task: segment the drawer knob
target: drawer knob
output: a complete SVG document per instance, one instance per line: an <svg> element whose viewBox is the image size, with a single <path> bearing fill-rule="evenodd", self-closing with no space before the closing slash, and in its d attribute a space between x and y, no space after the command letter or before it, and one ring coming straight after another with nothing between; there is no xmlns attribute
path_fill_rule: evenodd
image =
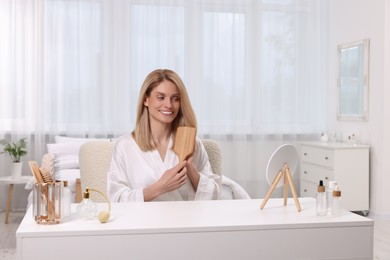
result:
<svg viewBox="0 0 390 260"><path fill-rule="evenodd" d="M326 177L325 176L325 180L328 180L330 178Z"/></svg>
<svg viewBox="0 0 390 260"><path fill-rule="evenodd" d="M307 153L305 151L304 156L307 156Z"/></svg>
<svg viewBox="0 0 390 260"><path fill-rule="evenodd" d="M307 174L307 171L304 171L304 174Z"/></svg>
<svg viewBox="0 0 390 260"><path fill-rule="evenodd" d="M307 192L307 189L304 189L304 192Z"/></svg>
<svg viewBox="0 0 390 260"><path fill-rule="evenodd" d="M328 160L328 157L325 157L325 160Z"/></svg>

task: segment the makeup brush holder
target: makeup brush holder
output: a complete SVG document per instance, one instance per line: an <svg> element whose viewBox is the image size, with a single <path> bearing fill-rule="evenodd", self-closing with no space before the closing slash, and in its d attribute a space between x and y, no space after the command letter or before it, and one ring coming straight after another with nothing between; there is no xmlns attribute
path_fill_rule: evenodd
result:
<svg viewBox="0 0 390 260"><path fill-rule="evenodd" d="M53 182L51 183L35 183L34 187L33 196L33 212L36 223L41 224L57 224L62 222L62 210L61 203L63 191L63 182Z"/></svg>

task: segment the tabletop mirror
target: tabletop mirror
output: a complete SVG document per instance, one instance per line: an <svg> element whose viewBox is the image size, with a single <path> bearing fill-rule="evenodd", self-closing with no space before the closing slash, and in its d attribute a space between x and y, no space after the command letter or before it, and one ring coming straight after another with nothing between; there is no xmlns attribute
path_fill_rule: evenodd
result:
<svg viewBox="0 0 390 260"><path fill-rule="evenodd" d="M359 120L363 121L368 120L368 82L369 60L369 39L366 39L346 44L338 45L338 112L337 116L339 120Z"/></svg>

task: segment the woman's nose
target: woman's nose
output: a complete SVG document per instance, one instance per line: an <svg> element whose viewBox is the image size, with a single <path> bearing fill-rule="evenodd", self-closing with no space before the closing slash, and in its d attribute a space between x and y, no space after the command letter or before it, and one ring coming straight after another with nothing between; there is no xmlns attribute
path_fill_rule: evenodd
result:
<svg viewBox="0 0 390 260"><path fill-rule="evenodd" d="M166 107L172 107L172 103L171 99L167 98L164 103Z"/></svg>

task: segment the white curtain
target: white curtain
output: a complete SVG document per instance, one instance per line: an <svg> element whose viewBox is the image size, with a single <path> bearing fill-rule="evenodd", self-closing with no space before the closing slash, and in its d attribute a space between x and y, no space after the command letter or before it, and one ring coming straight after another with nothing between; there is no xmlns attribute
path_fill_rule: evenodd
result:
<svg viewBox="0 0 390 260"><path fill-rule="evenodd" d="M223 147L224 174L236 180L254 197L262 197L268 188L264 175L267 162L274 149L282 143L291 142L297 145L300 140L313 139L326 128L326 119L327 17L327 0L257 0L249 1L221 0L171 0L1 0L0 8L0 138L14 139L27 136L29 152L24 160L38 160L46 151L46 143L52 142L55 135L99 137L115 137L133 130L139 88L148 73L157 68L171 68L181 75L187 87L198 118L200 137L218 139ZM7 169L10 160L1 155L2 169ZM7 170L3 170L0 175L8 175Z"/></svg>

